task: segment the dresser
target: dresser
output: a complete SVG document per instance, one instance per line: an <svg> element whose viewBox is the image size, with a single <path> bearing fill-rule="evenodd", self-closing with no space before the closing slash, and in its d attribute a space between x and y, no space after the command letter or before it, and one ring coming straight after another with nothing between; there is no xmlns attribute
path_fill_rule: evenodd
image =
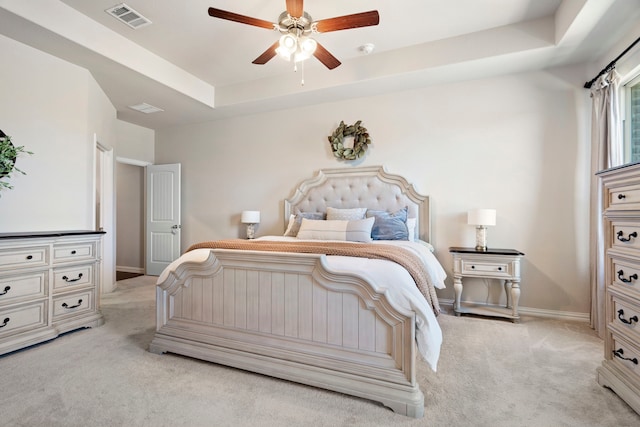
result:
<svg viewBox="0 0 640 427"><path fill-rule="evenodd" d="M605 270L605 284L606 288L605 309L607 329L605 335L604 361L597 371L598 383L611 389L630 405L636 412L640 413L640 269L640 163L604 171L598 174L601 180L603 191Z"/></svg>
<svg viewBox="0 0 640 427"><path fill-rule="evenodd" d="M54 338L62 333L79 328L103 325L103 318L99 310L101 266L101 244L103 231L70 231L27 233L0 233L0 355Z"/></svg>

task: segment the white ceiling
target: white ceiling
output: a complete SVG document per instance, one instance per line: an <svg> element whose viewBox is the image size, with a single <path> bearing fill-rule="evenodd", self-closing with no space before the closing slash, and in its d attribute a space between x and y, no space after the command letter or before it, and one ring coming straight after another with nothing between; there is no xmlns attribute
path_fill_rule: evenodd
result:
<svg viewBox="0 0 640 427"><path fill-rule="evenodd" d="M317 20L377 9L380 15L380 25L316 35L315 39L343 63L340 67L329 71L313 57L294 73L292 64L276 57L263 66L250 63L278 39L278 32L210 17L206 11L211 7L274 22L285 9L285 0L127 0L126 4L150 20L153 24L133 30L104 11L120 2L116 0L0 0L0 33L89 69L117 109L120 119L153 129L279 108L285 108L424 85L590 61L606 53L620 36L640 20L640 0L366 0L334 1L306 0L304 10ZM127 106L143 102L162 108L163 112L151 114L136 112ZM374 43L375 51L365 57L358 48L365 43Z"/></svg>

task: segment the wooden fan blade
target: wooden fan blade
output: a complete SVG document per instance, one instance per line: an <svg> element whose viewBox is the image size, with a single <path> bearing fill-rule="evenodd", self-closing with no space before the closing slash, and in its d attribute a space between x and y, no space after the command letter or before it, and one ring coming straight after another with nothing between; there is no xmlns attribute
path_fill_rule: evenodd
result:
<svg viewBox="0 0 640 427"><path fill-rule="evenodd" d="M316 49L313 55L323 64L329 69L331 70L341 65L340 61L321 45L318 42Z"/></svg>
<svg viewBox="0 0 640 427"><path fill-rule="evenodd" d="M274 23L268 21L250 17L210 7L208 10L208 14L213 17L232 21L268 29L274 29Z"/></svg>
<svg viewBox="0 0 640 427"><path fill-rule="evenodd" d="M286 0L286 8L287 12L290 16L298 18L302 16L303 14L303 0Z"/></svg>
<svg viewBox="0 0 640 427"><path fill-rule="evenodd" d="M366 12L321 20L316 22L317 31L321 33L329 32L347 29L370 26L374 26L379 24L379 16L378 11L375 10Z"/></svg>
<svg viewBox="0 0 640 427"><path fill-rule="evenodd" d="M265 64L276 55L276 50L279 44L279 41L277 41L251 63L261 65Z"/></svg>

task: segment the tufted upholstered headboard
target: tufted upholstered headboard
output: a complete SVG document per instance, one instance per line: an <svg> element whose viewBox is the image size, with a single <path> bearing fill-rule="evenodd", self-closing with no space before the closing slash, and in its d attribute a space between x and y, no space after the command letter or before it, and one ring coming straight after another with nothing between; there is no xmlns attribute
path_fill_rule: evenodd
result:
<svg viewBox="0 0 640 427"><path fill-rule="evenodd" d="M364 207L379 210L386 210L392 212L407 206L409 218L417 218L416 236L423 240L431 243L431 222L429 197L418 193L413 186L403 177L386 172L383 166L373 166L370 167L327 169L321 170L313 177L302 182L290 198L284 201L284 210L285 230L290 216L301 212L326 212L327 207L344 208Z"/></svg>

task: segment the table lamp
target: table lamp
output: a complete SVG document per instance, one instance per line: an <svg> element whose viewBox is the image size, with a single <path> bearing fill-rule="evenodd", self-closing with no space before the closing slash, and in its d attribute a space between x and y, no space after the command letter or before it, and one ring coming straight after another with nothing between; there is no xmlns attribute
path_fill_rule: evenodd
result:
<svg viewBox="0 0 640 427"><path fill-rule="evenodd" d="M496 210L492 209L476 209L468 211L468 225L476 225L476 245L475 249L478 251L487 251L487 242L486 235L487 226L496 226Z"/></svg>
<svg viewBox="0 0 640 427"><path fill-rule="evenodd" d="M247 230L246 234L248 239L255 239L255 225L260 223L260 211L243 211L241 217L241 222L247 225Z"/></svg>

